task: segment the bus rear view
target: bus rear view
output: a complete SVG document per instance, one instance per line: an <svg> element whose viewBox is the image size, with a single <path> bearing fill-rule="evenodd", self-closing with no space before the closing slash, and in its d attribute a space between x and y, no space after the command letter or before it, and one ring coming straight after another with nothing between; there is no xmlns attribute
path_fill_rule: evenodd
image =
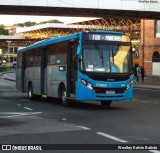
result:
<svg viewBox="0 0 160 153"><path fill-rule="evenodd" d="M93 32L89 33L83 33L82 40L82 50L79 61L79 68L80 66L79 76L76 88L76 100L92 100L101 101L102 105L109 106L112 101L127 100L131 100L133 96L133 84L132 61L132 57L131 42L129 36L122 33L112 32Z"/></svg>

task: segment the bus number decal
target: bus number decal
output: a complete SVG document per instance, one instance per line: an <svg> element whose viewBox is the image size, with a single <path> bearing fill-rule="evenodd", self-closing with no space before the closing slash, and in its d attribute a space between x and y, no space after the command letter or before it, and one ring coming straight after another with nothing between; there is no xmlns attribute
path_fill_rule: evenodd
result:
<svg viewBox="0 0 160 153"><path fill-rule="evenodd" d="M101 36L99 35L93 35L92 38L94 40L100 40Z"/></svg>

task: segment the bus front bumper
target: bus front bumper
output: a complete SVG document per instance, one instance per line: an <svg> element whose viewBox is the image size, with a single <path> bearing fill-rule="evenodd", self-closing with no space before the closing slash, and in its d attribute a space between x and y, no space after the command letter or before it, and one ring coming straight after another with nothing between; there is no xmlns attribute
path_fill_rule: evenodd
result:
<svg viewBox="0 0 160 153"><path fill-rule="evenodd" d="M133 96L133 85L128 89L117 88L113 89L109 92L106 91L108 91L106 87L106 90L105 88L101 88L103 92L103 93L98 92L94 89L95 88L91 89L80 83L78 85L77 83L76 94L76 100L81 101L105 101L109 100L113 101L126 100L131 100ZM116 91L114 90L121 91L121 93L114 92Z"/></svg>

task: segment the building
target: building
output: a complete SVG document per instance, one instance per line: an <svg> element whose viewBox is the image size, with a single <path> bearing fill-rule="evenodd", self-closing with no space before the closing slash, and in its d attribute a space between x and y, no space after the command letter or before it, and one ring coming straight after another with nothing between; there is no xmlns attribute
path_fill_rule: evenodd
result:
<svg viewBox="0 0 160 153"><path fill-rule="evenodd" d="M139 52L139 62L140 66L144 66L146 76L160 76L160 20L141 20L141 44Z"/></svg>

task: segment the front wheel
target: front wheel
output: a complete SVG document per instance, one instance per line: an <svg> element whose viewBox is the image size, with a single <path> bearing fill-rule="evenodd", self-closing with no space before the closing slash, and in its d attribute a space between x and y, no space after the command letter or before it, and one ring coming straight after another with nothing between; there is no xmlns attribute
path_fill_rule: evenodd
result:
<svg viewBox="0 0 160 153"><path fill-rule="evenodd" d="M68 107L69 105L70 107L70 102L68 98L67 100L67 96L66 89L63 87L61 90L61 98L60 96L62 104L63 105Z"/></svg>
<svg viewBox="0 0 160 153"><path fill-rule="evenodd" d="M107 107L109 107L111 105L112 101L101 101L102 106Z"/></svg>

